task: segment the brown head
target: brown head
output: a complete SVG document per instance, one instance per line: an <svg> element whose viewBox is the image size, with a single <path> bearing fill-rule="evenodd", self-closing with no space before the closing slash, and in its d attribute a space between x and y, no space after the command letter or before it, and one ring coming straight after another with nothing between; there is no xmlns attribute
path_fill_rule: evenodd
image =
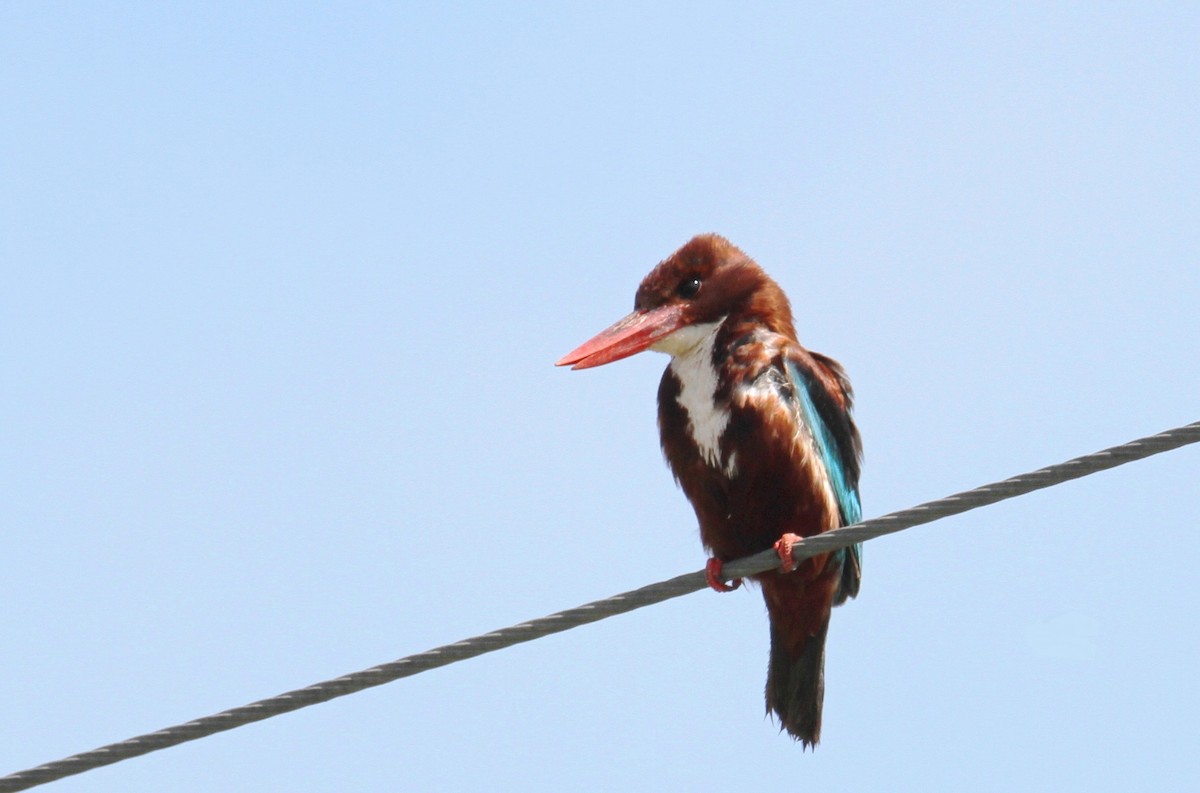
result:
<svg viewBox="0 0 1200 793"><path fill-rule="evenodd" d="M559 360L556 365L571 365L576 369L588 368L619 360L660 344L670 335L690 326L716 322L724 318L755 322L793 339L795 335L789 302L781 289L753 260L723 237L714 233L695 237L652 270L643 280L637 292L633 312ZM669 352L669 343L661 346Z"/></svg>

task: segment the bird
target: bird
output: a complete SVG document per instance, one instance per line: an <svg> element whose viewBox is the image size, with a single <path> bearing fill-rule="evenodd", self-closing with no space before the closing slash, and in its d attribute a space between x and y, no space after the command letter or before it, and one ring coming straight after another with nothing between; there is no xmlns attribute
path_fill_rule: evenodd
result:
<svg viewBox="0 0 1200 793"><path fill-rule="evenodd" d="M615 362L648 349L672 356L658 386L658 425L662 450L672 474L694 509L703 546L711 555L705 568L708 585L721 592L736 589L741 580L728 581L721 571L723 562L775 548L781 566L753 577L761 587L769 619L770 647L765 697L767 711L804 749L815 748L820 738L824 689L825 644L832 609L859 595L862 569L862 544L795 561L790 550L799 539L858 522L862 515L858 488L863 447L853 416L853 391L843 367L831 357L804 348L797 339L791 305L784 292L753 259L720 235L702 234L691 239L647 274L636 291L634 311L557 361L556 365L584 369ZM822 300L828 293L823 289L812 297Z"/></svg>

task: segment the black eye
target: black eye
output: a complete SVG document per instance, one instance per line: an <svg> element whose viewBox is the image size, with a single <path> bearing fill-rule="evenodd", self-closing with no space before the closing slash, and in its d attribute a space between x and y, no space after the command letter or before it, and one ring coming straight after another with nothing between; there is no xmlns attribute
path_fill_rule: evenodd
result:
<svg viewBox="0 0 1200 793"><path fill-rule="evenodd" d="M690 277L681 282L677 289L677 293L682 297L686 299L691 299L697 294L701 286L701 279L698 277Z"/></svg>

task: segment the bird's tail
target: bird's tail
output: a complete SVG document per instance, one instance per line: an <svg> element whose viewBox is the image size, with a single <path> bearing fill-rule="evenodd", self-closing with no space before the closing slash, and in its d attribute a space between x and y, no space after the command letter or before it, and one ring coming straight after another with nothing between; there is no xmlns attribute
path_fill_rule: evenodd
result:
<svg viewBox="0 0 1200 793"><path fill-rule="evenodd" d="M820 737L824 682L824 659L826 639L830 616L829 606L817 607L816 613L810 607L798 613L794 598L780 598L771 585L764 581L764 588L770 620L771 646L766 692L766 709L777 717L782 728L806 747L817 745Z"/></svg>

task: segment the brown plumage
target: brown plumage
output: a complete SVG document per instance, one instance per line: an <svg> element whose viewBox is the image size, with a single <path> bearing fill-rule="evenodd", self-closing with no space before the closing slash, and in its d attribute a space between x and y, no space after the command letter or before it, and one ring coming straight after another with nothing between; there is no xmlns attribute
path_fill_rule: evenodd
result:
<svg viewBox="0 0 1200 793"><path fill-rule="evenodd" d="M727 561L771 548L785 535L810 536L858 520L859 437L851 416L852 392L841 366L831 359L803 348L796 339L790 304L781 289L745 254L722 237L706 234L692 240L648 273L637 292L634 312L559 362L582 368L610 362L648 348L673 355L658 388L658 418L662 447L671 470L696 512L702 541L716 559ZM767 708L790 734L808 746L820 740L825 641L832 607L858 594L861 554L856 548L806 559L793 572L771 571L758 576L771 625L771 649L766 692Z"/></svg>

